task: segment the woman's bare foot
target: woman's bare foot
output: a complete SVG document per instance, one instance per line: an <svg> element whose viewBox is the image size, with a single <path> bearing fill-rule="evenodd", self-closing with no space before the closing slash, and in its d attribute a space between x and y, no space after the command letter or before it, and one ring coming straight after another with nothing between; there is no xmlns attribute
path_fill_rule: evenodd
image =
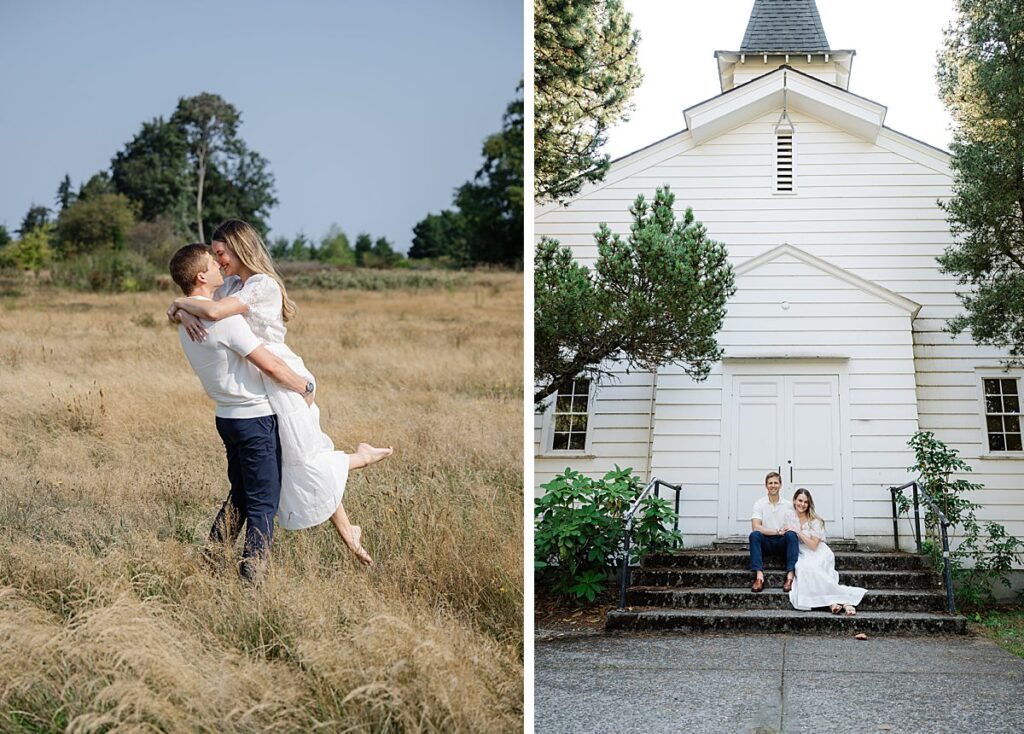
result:
<svg viewBox="0 0 1024 734"><path fill-rule="evenodd" d="M376 448L366 443L358 444L356 453L363 461L363 466L368 466L384 459L391 455L393 451L392 447L382 448Z"/></svg>
<svg viewBox="0 0 1024 734"><path fill-rule="evenodd" d="M352 525L348 535L342 535L343 540L347 546L359 560L363 564L369 566L373 565L373 559L361 544L362 531L360 526Z"/></svg>
<svg viewBox="0 0 1024 734"><path fill-rule="evenodd" d="M837 603L833 603L830 608L830 610L833 615L839 615L843 610L843 606Z"/></svg>
<svg viewBox="0 0 1024 734"><path fill-rule="evenodd" d="M857 612L856 613L856 608L852 605L847 604L843 606L846 616L855 616Z"/></svg>

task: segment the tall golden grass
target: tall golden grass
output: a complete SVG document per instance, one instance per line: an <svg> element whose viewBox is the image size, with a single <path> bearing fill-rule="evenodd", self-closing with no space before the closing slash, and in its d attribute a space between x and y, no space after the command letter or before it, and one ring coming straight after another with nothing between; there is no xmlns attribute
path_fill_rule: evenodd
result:
<svg viewBox="0 0 1024 734"><path fill-rule="evenodd" d="M300 314L290 325L288 341L316 374L324 427L341 449L363 440L396 448L392 459L351 475L344 503L378 565L366 571L341 544L329 524L301 532L275 531L271 573L259 590L242 585L233 574L211 575L197 555L215 513L227 493L226 464L214 424L213 405L203 393L162 313L172 294L84 295L37 289L3 299L0 312L0 732L114 732L513 731L522 729L522 574L522 276L485 272L447 289L376 292L296 291Z"/></svg>

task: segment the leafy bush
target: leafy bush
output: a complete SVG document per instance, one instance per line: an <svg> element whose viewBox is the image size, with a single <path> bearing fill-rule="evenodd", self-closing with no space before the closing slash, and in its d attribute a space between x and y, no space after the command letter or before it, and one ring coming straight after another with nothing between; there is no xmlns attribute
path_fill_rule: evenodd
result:
<svg viewBox="0 0 1024 734"><path fill-rule="evenodd" d="M1024 542L1007 533L1004 526L995 522L978 523L975 511L981 506L963 497L964 493L981 489L983 485L972 483L963 478L953 479L953 474L972 472L971 467L960 458L957 451L948 447L930 432L918 431L907 444L915 451L916 464L908 469L920 476L923 490L936 502L953 528L960 528L961 541L949 554L957 597L968 606L993 603L992 589L994 582L1010 588L1009 574L1024 551ZM928 537L922 548L932 556L937 569L944 567L938 517L925 502L925 525ZM901 512L909 511L909 498L898 496Z"/></svg>
<svg viewBox="0 0 1024 734"><path fill-rule="evenodd" d="M112 292L133 292L152 289L157 286L157 279L160 272L141 255L135 252L106 249L87 255L80 255L54 264L53 280L56 285L73 289Z"/></svg>
<svg viewBox="0 0 1024 734"><path fill-rule="evenodd" d="M624 515L643 489L643 484L630 468L621 469L617 467L600 479L593 479L570 469L542 486L546 493L535 501L535 565L538 583L557 595L593 601L604 589L611 571L623 558L625 551ZM666 500L651 496L644 500L636 517L630 552L632 562L643 551L663 550L682 540L677 531L666 530L677 517Z"/></svg>
<svg viewBox="0 0 1024 734"><path fill-rule="evenodd" d="M45 226L33 230L23 235L20 240L11 243L0 249L0 267L10 267L37 272L48 265L52 259L53 253L49 243L50 231L50 226Z"/></svg>

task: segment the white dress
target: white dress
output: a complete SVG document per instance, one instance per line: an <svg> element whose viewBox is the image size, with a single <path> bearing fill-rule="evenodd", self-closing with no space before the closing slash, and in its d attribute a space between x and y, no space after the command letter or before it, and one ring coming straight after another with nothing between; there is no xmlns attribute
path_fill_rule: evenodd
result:
<svg viewBox="0 0 1024 734"><path fill-rule="evenodd" d="M349 462L347 454L335 450L332 440L320 430L320 413L316 403L309 407L300 394L284 388L271 379L264 379L270 404L278 418L278 430L282 453L282 475L281 498L277 516L280 526L290 530L303 529L322 523L333 514L341 502L347 480ZM253 332L270 351L284 360L292 370L315 383L315 379L298 356L283 343L286 332L282 312L283 301L280 288L274 279L264 274L253 274L243 285L237 276L229 276L215 294L215 301L232 295L247 305L249 310L243 316Z"/></svg>
<svg viewBox="0 0 1024 734"><path fill-rule="evenodd" d="M799 546L799 555L795 569L795 578L789 596L791 604L795 609L804 611L817 607L825 607L835 604L859 605L867 589L839 584L839 575L835 569L835 555L826 543L824 528L818 521L800 524L801 532L821 540L813 551L802 541Z"/></svg>

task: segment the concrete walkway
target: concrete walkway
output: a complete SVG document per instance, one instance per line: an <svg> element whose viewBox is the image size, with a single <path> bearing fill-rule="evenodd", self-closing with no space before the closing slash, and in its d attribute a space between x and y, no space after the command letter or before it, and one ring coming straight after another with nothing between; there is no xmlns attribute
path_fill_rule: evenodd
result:
<svg viewBox="0 0 1024 734"><path fill-rule="evenodd" d="M878 637L863 641L847 638L782 635L653 635L629 634L538 640L535 646L535 732L563 732L779 733L842 734L846 732L900 734L982 732L987 734L1024 732L1024 660L1004 651L986 639L975 637Z"/></svg>

